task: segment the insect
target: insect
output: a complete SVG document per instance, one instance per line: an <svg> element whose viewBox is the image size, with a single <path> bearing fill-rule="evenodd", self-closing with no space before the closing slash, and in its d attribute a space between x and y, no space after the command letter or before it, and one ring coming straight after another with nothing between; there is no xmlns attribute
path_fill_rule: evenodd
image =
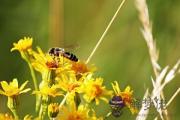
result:
<svg viewBox="0 0 180 120"><path fill-rule="evenodd" d="M122 107L123 109L125 105L121 97L119 96L113 96L113 97L109 102L110 105L112 110L112 115L115 117L120 117L122 113Z"/></svg>
<svg viewBox="0 0 180 120"><path fill-rule="evenodd" d="M62 56L72 61L77 62L78 60L78 58L76 57L77 56L72 53L66 51L62 48L56 47L52 47L54 48L50 48L49 53L50 55L55 56L57 57Z"/></svg>

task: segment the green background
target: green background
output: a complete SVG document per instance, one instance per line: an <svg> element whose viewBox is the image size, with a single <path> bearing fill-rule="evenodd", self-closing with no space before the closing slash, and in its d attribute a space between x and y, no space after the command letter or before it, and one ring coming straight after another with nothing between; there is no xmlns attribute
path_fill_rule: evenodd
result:
<svg viewBox="0 0 180 120"><path fill-rule="evenodd" d="M104 78L105 84L108 88L111 88L110 83L115 80L119 82L122 89L123 89L128 85L130 85L134 91L135 97L141 99L147 88L152 89L151 76L154 76L153 73L147 47L140 31L141 25L138 18L138 13L134 4L134 0L127 0L125 4L115 20L104 40L94 55L89 64L95 64L98 69L96 76L100 76ZM38 45L45 51L52 47L51 43L56 40L49 39L49 28L50 0L0 0L0 81L5 80L9 81L17 77L21 83L26 80L31 80L28 68L17 52L11 53L12 44L25 36L33 37L34 40L33 47ZM102 34L121 1L119 0L64 0L63 7L64 15L60 17L64 21L63 26L65 27L60 26L63 30L63 38L59 41L63 42L63 45L59 44L55 45L58 46L78 44L78 48L72 51L78 56L80 60L86 60L95 45ZM179 14L180 8L180 0L156 0L152 1L148 0L148 2L150 17L153 22L153 33L156 40L157 46L160 52L159 61L160 65L164 67L167 65L173 66L180 57L179 50L180 52L180 18ZM34 114L32 105L33 105L35 101L27 99L28 95L21 95L20 113L23 117L26 114ZM167 102L172 95L177 89L179 86L180 74L173 81L166 86L164 91ZM180 97L178 96L168 108L172 120L180 120L179 110L180 102L179 104ZM108 111L109 107L102 102L96 109L99 115L105 115ZM0 112L8 112L5 101L7 99L3 96L0 96ZM122 119L134 120L135 116L131 115L130 110L124 109L121 118ZM154 118L157 114L152 109L152 114L150 114L148 120ZM115 120L112 116L109 120Z"/></svg>

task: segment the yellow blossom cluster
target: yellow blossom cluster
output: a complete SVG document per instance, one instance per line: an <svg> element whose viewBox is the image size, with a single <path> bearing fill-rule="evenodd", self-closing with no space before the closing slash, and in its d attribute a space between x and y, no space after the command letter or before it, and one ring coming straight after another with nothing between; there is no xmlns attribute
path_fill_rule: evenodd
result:
<svg viewBox="0 0 180 120"><path fill-rule="evenodd" d="M32 81L34 84L34 89L31 94L36 94L36 101L35 110L38 115L34 117L30 115L26 115L23 120L31 120L33 119L38 120L42 120L46 119L47 112L49 119L66 120L103 120L106 116L98 116L93 108L91 108L90 103L95 103L95 105L99 105L102 101L102 104L108 104L111 100L113 96L118 96L122 98L124 106L127 106L134 114L136 111L136 109L131 107L131 103L133 100L132 92L129 86L124 90L126 91L121 92L117 82L112 85L114 92L106 88L103 84L103 78L99 77L96 78L94 75L96 69L94 66L90 66L80 60L74 61L66 56L68 55L62 52L57 55L49 54L48 52L44 52L39 46L35 51L32 46L33 39L28 37L24 37L24 39L20 39L18 42L13 44L14 46L11 50L12 52L16 50L20 52L21 56L27 63L30 69L30 73L32 77ZM0 114L0 118L2 118L5 120L18 120L23 118L18 115L14 101L17 101L16 97L18 97L22 93L30 92L30 88L24 89L27 83L27 81L18 88L18 83L17 79L15 79L8 84L5 80L1 82L2 90L0 90L0 94L4 95L8 97L8 107L13 112L13 116L6 114ZM61 103L53 103L53 102L57 96L60 102ZM38 80L36 76L39 72L42 77Z"/></svg>

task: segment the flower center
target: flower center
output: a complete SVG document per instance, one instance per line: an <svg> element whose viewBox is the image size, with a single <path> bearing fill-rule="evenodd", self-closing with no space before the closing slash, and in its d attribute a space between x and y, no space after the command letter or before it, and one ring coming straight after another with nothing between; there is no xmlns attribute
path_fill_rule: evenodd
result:
<svg viewBox="0 0 180 120"><path fill-rule="evenodd" d="M83 73L88 72L88 69L86 65L82 63L73 63L72 68L76 73Z"/></svg>
<svg viewBox="0 0 180 120"><path fill-rule="evenodd" d="M71 91L75 89L76 87L80 87L79 86L78 84L70 84L68 88L69 91Z"/></svg>
<svg viewBox="0 0 180 120"><path fill-rule="evenodd" d="M54 61L50 61L52 62L46 62L46 66L49 68L58 68L58 63Z"/></svg>
<svg viewBox="0 0 180 120"><path fill-rule="evenodd" d="M94 94L96 96L100 96L102 93L102 88L98 85L94 85L93 87L95 88L94 91L95 89Z"/></svg>
<svg viewBox="0 0 180 120"><path fill-rule="evenodd" d="M124 101L127 103L131 103L132 102L132 98L130 94L124 93L122 93L123 102Z"/></svg>

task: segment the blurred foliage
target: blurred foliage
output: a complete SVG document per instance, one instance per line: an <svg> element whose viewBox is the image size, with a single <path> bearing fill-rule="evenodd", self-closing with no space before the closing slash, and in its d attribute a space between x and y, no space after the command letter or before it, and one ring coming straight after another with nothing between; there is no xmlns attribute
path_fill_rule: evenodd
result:
<svg viewBox="0 0 180 120"><path fill-rule="evenodd" d="M138 15L133 0L127 0L123 8L114 22L107 35L90 62L90 64L95 64L98 68L98 76L101 76L105 78L105 83L110 89L110 82L114 80L118 80L122 88L128 85L132 86L134 93L137 98L142 98L146 88L152 88L150 77L154 75L153 74L149 58L147 46L141 34L140 29L141 25L138 19ZM31 78L29 74L27 74L29 70L21 58L18 53L11 53L10 50L14 42L25 36L29 36L34 38L34 47L38 45L42 47L46 52L50 46L49 33L49 0L0 0L0 60L0 80L12 80L12 78L16 77L20 80L24 81ZM64 15L62 19L64 19L64 43L68 45L77 43L80 47L73 52L82 60L86 60L91 51L107 25L118 6L121 0L64 0ZM157 42L157 46L160 51L160 59L159 61L161 66L169 65L173 66L180 56L179 52L180 50L180 21L180 17L178 14L180 10L180 0L158 0L152 1L148 0L149 9L150 13L150 17L153 22L153 32ZM167 102L171 96L179 86L179 82L180 76L178 76L164 89ZM180 104L178 102L180 99L178 96L173 102L168 109L173 120L178 120L180 116L178 113ZM25 94L22 98L22 103L25 108L19 109L22 115L31 111L30 106L35 103L29 103L32 101L27 101ZM0 111L7 111L7 109L1 100L5 98L0 95ZM124 110L122 117L124 119L128 116L130 116L129 120L135 118L135 116L131 116L129 112ZM100 115L106 114L107 110L102 111L98 111ZM100 105L97 110L103 107L105 105ZM149 116L153 117L157 114L153 114ZM60 44L55 46L61 46Z"/></svg>

